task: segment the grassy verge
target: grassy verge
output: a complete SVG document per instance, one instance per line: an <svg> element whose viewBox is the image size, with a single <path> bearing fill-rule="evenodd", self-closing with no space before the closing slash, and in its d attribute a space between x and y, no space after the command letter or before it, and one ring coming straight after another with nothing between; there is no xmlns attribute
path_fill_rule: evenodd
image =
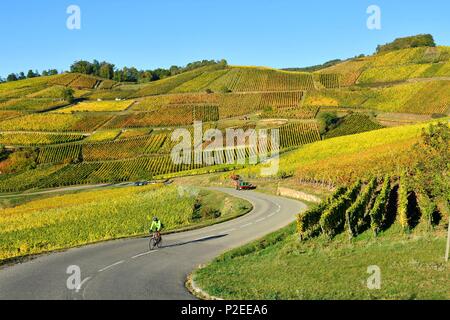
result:
<svg viewBox="0 0 450 320"><path fill-rule="evenodd" d="M8 203L9 208L0 209L0 264L26 256L113 239L147 234L151 221L147 219L157 215L165 226L165 232L171 232L204 226L221 222L247 213L252 207L249 202L215 191L186 188L181 189L175 186L152 185L143 187L128 187L70 193L48 197L29 198L25 201Z"/></svg>
<svg viewBox="0 0 450 320"><path fill-rule="evenodd" d="M224 254L202 269L197 270L194 275L195 283L210 294L227 299L450 299L450 264L444 263L445 237L445 230L428 233L419 232L407 235L402 234L399 228L394 226L378 238L374 238L369 231L350 242L344 234L331 241L319 237L300 244L297 238L293 224L262 239ZM367 280L370 275L367 270L370 265L377 265L381 271L381 290L371 290L367 288Z"/></svg>

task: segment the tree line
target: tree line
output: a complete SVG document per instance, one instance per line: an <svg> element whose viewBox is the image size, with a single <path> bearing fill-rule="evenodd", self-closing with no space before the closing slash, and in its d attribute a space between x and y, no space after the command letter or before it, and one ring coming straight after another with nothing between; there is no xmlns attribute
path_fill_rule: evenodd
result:
<svg viewBox="0 0 450 320"><path fill-rule="evenodd" d="M142 83L154 81L206 66L220 64L226 67L227 61L223 59L221 60L204 60L192 62L183 67L174 65L169 68L170 69L159 68L152 70L139 70L134 67L115 68L114 64L105 61L101 62L94 60L91 62L84 60L80 60L73 63L70 68L70 72L82 73L84 74L97 76L102 78L114 80L120 82L135 82Z"/></svg>
<svg viewBox="0 0 450 320"><path fill-rule="evenodd" d="M377 46L376 52L379 53L409 48L426 47L436 47L436 44L432 35L430 34L421 34L418 35L395 39L393 42L382 45Z"/></svg>
<svg viewBox="0 0 450 320"><path fill-rule="evenodd" d="M47 76L56 75L58 74L58 70L54 69L50 69L42 71L42 73L40 73L36 70L34 71L30 69L26 74L23 72L15 73L11 73L6 77L8 78L4 79L0 76L0 83L3 82L7 82L21 80L43 76Z"/></svg>
<svg viewBox="0 0 450 320"><path fill-rule="evenodd" d="M158 80L202 67L212 65L220 65L227 66L227 61L223 59L221 60L200 60L189 63L185 66L180 66L172 65L169 69L159 68L152 70L139 70L135 67L130 67L116 68L114 64L105 61L101 62L95 59L91 62L86 60L79 60L74 62L70 67L70 72L75 73L80 73L113 80L120 82L131 82L144 83ZM0 82L7 82L20 80L42 76L46 76L57 75L59 72L55 69L51 69L47 70L43 70L41 74L37 71L29 70L26 74L23 72L9 74L6 79L0 78Z"/></svg>

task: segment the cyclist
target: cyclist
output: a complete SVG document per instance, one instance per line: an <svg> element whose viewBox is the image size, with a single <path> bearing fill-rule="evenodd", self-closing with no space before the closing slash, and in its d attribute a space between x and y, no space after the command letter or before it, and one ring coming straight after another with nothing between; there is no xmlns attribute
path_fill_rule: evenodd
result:
<svg viewBox="0 0 450 320"><path fill-rule="evenodd" d="M158 217L154 216L152 220L152 223L150 227L150 233L151 235L154 231L156 233L156 237L158 240L158 244L161 240L161 236L160 232L162 228L162 224Z"/></svg>

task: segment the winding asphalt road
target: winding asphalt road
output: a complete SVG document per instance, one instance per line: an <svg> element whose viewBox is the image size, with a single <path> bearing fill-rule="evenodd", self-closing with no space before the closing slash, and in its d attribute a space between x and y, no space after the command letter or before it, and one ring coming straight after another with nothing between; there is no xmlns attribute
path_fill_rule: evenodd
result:
<svg viewBox="0 0 450 320"><path fill-rule="evenodd" d="M67 251L43 255L29 261L0 269L0 299L169 299L195 299L185 288L186 276L200 264L206 263L223 252L256 239L287 225L295 219L295 215L307 207L303 203L289 199L248 191L237 191L229 189L215 189L248 200L253 204L253 210L246 215L230 221L196 230L163 236L163 248L148 252L148 238L136 238L110 241L67 250ZM82 286L71 290L67 288L67 268L72 265L80 266Z"/></svg>

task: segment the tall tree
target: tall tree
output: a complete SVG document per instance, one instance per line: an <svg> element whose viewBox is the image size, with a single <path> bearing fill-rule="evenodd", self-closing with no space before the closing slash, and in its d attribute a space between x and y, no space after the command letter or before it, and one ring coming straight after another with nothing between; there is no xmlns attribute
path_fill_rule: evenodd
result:
<svg viewBox="0 0 450 320"><path fill-rule="evenodd" d="M92 74L98 76L99 76L100 70L100 64L98 60L94 59L91 65L92 65Z"/></svg>
<svg viewBox="0 0 450 320"><path fill-rule="evenodd" d="M18 79L17 75L14 73L12 73L7 76L7 80L8 82L13 81L17 81Z"/></svg>
<svg viewBox="0 0 450 320"><path fill-rule="evenodd" d="M88 61L82 60L80 60L73 63L70 68L70 71L76 73L88 74L89 75L93 74L93 65Z"/></svg>
<svg viewBox="0 0 450 320"><path fill-rule="evenodd" d="M56 69L50 69L48 70L47 71L47 72L49 76L53 75L57 75L58 74L58 70Z"/></svg>
<svg viewBox="0 0 450 320"><path fill-rule="evenodd" d="M62 93L62 96L63 100L68 102L69 104L73 102L74 100L74 90L71 88L65 88Z"/></svg>
<svg viewBox="0 0 450 320"><path fill-rule="evenodd" d="M113 79L114 75L114 65L106 62L102 62L100 65L98 76L108 79Z"/></svg>
<svg viewBox="0 0 450 320"><path fill-rule="evenodd" d="M37 72L33 72L33 70L29 69L31 70L28 70L27 74L27 78L32 78L40 76L38 75L40 74L36 71Z"/></svg>

